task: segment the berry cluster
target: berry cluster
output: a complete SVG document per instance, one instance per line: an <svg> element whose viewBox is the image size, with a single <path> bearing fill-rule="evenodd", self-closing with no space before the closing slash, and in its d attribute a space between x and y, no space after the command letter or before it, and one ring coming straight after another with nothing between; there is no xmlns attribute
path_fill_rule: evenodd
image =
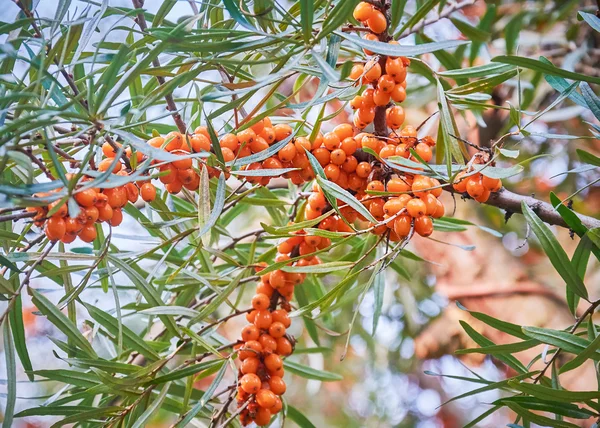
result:
<svg viewBox="0 0 600 428"><path fill-rule="evenodd" d="M303 282L306 274L285 272L281 270L275 270L261 276L261 281L257 284L256 293L252 299L252 310L245 316L250 324L242 329L241 336L243 343L238 349L238 355L241 362L239 376L237 400L240 407L249 402L240 415L243 426L253 422L260 426L268 425L272 415L279 413L282 408L281 396L287 391L284 379L283 358L292 354L295 341L285 330L292 324L288 312L290 308L289 301L293 298L294 288ZM309 255L318 249L327 248L331 243L329 239L305 235L303 231L299 231L296 236L285 239L279 245L275 262L284 262L294 257L308 255L289 264L296 266L312 265L321 263L319 257ZM265 264L259 268L264 269Z"/></svg>
<svg viewBox="0 0 600 428"><path fill-rule="evenodd" d="M52 241L59 240L64 243L71 243L78 237L85 242L91 242L97 238L96 223L106 222L113 226L118 226L123 220L122 208L129 202L135 203L140 196L147 202L151 202L156 197L156 188L150 182L130 183L118 187L103 189L86 187L83 183L91 181L91 177L84 177L80 186L74 192L73 196L79 207L79 214L74 217L70 217L66 201L62 200L55 201L46 206L27 207L27 211L36 213L33 219L36 225L44 228L47 238ZM37 194L38 197L49 197L51 193ZM127 175L126 171L118 171L117 175ZM71 179L72 175L68 174L66 178Z"/></svg>
<svg viewBox="0 0 600 428"><path fill-rule="evenodd" d="M502 181L497 178L492 178L478 172L472 173L463 171L457 175L456 179L453 185L454 190L460 193L466 193L475 200L481 203L487 202L492 192L498 192L502 187Z"/></svg>

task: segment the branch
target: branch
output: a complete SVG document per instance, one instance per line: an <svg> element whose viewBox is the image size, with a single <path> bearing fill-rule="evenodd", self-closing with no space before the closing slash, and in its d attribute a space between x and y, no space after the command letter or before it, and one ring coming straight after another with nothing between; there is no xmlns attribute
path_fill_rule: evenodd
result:
<svg viewBox="0 0 600 428"><path fill-rule="evenodd" d="M569 228L567 224L555 208L550 203L544 202L533 197L529 196L520 195L503 188L498 192L492 193L485 204L500 208L512 213L518 213L522 214L522 210L521 203L524 202L539 216L541 220L549 224ZM575 214L581 221L583 225L589 229L600 227L600 220L595 218L575 213ZM445 189L455 194L456 192L450 186ZM465 193L463 196L468 197Z"/></svg>
<svg viewBox="0 0 600 428"><path fill-rule="evenodd" d="M171 114L176 125L180 133L185 135L187 132L187 126L183 121L180 114L178 112L177 107L174 101L172 94L166 94L165 98L167 105L167 110L171 111ZM141 12L137 15L136 21L141 30L145 33L147 29L147 25L144 14L145 13ZM143 9L144 5L144 0L131 0L136 9ZM164 86L165 82L164 77L157 75L156 78L160 86ZM152 62L153 66L157 68L161 66L157 57Z"/></svg>

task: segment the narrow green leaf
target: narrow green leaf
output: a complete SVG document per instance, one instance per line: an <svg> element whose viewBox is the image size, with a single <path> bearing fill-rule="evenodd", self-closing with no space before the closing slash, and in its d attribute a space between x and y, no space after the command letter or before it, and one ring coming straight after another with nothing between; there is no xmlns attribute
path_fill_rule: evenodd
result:
<svg viewBox="0 0 600 428"><path fill-rule="evenodd" d="M6 403L3 412L3 421L2 428L9 428L12 426L17 394L17 379L15 355L15 351L13 339L8 321L5 321L3 327L3 338L6 369L7 383L7 390Z"/></svg>
<svg viewBox="0 0 600 428"><path fill-rule="evenodd" d="M171 383L169 382L164 386L156 399L146 410L135 422L132 426L132 428L141 428L145 427L147 423L151 420L152 416L159 410L163 402L166 397L170 387Z"/></svg>
<svg viewBox="0 0 600 428"><path fill-rule="evenodd" d="M314 4L313 0L300 0L301 21L303 33L304 41L307 45L309 43L312 36L313 23L314 9Z"/></svg>
<svg viewBox="0 0 600 428"><path fill-rule="evenodd" d="M344 380L342 376L338 374L326 371L314 369L308 366L298 363L287 360L285 360L284 365L285 369L294 374L307 379L317 380L324 381L337 381Z"/></svg>
<svg viewBox="0 0 600 428"><path fill-rule="evenodd" d="M316 179L324 193L331 195L332 198L338 199L346 203L360 214L373 223L379 223L372 215L366 207L361 203L351 194L349 192L330 180L325 179L318 175Z"/></svg>
<svg viewBox="0 0 600 428"><path fill-rule="evenodd" d="M551 64L548 64L539 60L517 56L510 56L503 55L492 58L491 62L497 62L514 65L548 74L578 81L587 81L585 82L600 84L600 77L587 76L582 74L569 71L559 68Z"/></svg>
<svg viewBox="0 0 600 428"><path fill-rule="evenodd" d="M290 405L287 405L286 416L294 422L301 428L317 428L310 421L301 411Z"/></svg>
<svg viewBox="0 0 600 428"><path fill-rule="evenodd" d="M451 40L410 46L391 44L363 39L351 33L336 32L339 36L348 40L361 48L365 48L375 53L388 56L416 56L441 50L448 50L471 42L468 41L460 40Z"/></svg>
<svg viewBox="0 0 600 428"><path fill-rule="evenodd" d="M528 336L539 341L559 348L566 352L578 354L585 350L590 345L590 341L582 337L563 331L530 326L532 327L523 327L523 332ZM600 352L595 352L589 357L597 361L600 361Z"/></svg>
<svg viewBox="0 0 600 428"><path fill-rule="evenodd" d="M303 266L285 266L281 269L286 272L303 273L326 273L343 270L347 270L355 264L352 262L339 261L330 262L322 263L317 265Z"/></svg>

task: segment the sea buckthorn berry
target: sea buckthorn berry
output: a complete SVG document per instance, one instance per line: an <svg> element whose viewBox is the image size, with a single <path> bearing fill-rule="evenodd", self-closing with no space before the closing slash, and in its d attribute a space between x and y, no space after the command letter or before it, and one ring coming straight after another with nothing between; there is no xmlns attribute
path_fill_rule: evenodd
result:
<svg viewBox="0 0 600 428"><path fill-rule="evenodd" d="M296 146L297 153L304 154L306 150L311 150L312 146L311 142L305 137L297 137L294 142L295 148Z"/></svg>
<svg viewBox="0 0 600 428"><path fill-rule="evenodd" d="M273 322L279 322L283 324L285 328L289 328L291 324L291 320L288 314L288 312L282 309L279 309L272 312L272 316Z"/></svg>
<svg viewBox="0 0 600 428"><path fill-rule="evenodd" d="M336 149L331 152L330 159L331 157L331 163L332 163L339 166L343 164L346 159L346 153L341 149Z"/></svg>
<svg viewBox="0 0 600 428"><path fill-rule="evenodd" d="M484 188L483 192L479 197L473 198L478 202L483 203L487 201L489 198L491 194L491 193L488 189Z"/></svg>
<svg viewBox="0 0 600 428"><path fill-rule="evenodd" d="M296 146L292 143L290 142L278 152L278 156L281 161L284 162L290 162L293 160L297 153Z"/></svg>
<svg viewBox="0 0 600 428"><path fill-rule="evenodd" d="M281 377L276 376L272 376L268 381L270 389L272 392L278 395L283 395L286 391L286 385L284 381Z"/></svg>
<svg viewBox="0 0 600 428"><path fill-rule="evenodd" d="M173 131L166 135L165 140L167 143L164 149L170 152L171 151L176 150L181 148L183 143L183 138L182 136L179 132Z"/></svg>
<svg viewBox="0 0 600 428"><path fill-rule="evenodd" d="M430 178L430 182L432 189L429 191L437 198L441 197L442 192L442 188L440 182L435 178Z"/></svg>
<svg viewBox="0 0 600 428"><path fill-rule="evenodd" d="M184 158L184 159L173 161L172 164L175 168L182 170L188 169L192 167L192 159L190 158ZM189 152L182 150L181 151L177 151L176 155L180 155L183 156L189 154Z"/></svg>
<svg viewBox="0 0 600 428"><path fill-rule="evenodd" d="M69 218L64 219L65 223L66 231L66 233L72 234L76 234L80 232L84 226L82 223L75 218L67 217Z"/></svg>
<svg viewBox="0 0 600 428"><path fill-rule="evenodd" d="M255 318L258 311L257 310L253 310L246 314L246 320L251 323L254 323Z"/></svg>
<svg viewBox="0 0 600 428"><path fill-rule="evenodd" d="M377 137L373 136L366 136L362 138L361 147L364 148L368 148L376 152L378 152L379 151L380 141Z"/></svg>
<svg viewBox="0 0 600 428"><path fill-rule="evenodd" d="M399 129L402 125L405 119L405 114L403 109L399 106L394 106L386 109L386 121L388 126L393 129Z"/></svg>
<svg viewBox="0 0 600 428"><path fill-rule="evenodd" d="M241 336L243 341L246 342L253 340L258 340L260 333L259 328L254 325L251 324L244 327L241 332Z"/></svg>
<svg viewBox="0 0 600 428"><path fill-rule="evenodd" d="M276 404L272 407L269 410L272 416L278 413L282 410L283 406L281 399L277 396L276 397Z"/></svg>
<svg viewBox="0 0 600 428"><path fill-rule="evenodd" d="M385 68L385 72L393 78L396 83L400 83L404 81L406 77L407 71L401 59L397 58L388 57L386 61Z"/></svg>
<svg viewBox="0 0 600 428"><path fill-rule="evenodd" d="M345 123L339 125L334 128L332 132L337 135L340 141L344 141L346 138L350 138L354 136L354 132L352 126L349 124Z"/></svg>
<svg viewBox="0 0 600 428"><path fill-rule="evenodd" d="M332 231L336 231L335 230L337 226L337 220L334 216L330 216L323 220L319 225L319 229Z"/></svg>
<svg viewBox="0 0 600 428"><path fill-rule="evenodd" d="M355 153L357 148L358 148L358 145L356 141L353 137L347 137L342 140L340 147L344 152L347 156L349 156Z"/></svg>
<svg viewBox="0 0 600 428"><path fill-rule="evenodd" d="M277 141L280 141L285 139L291 135L293 131L293 130L290 125L284 124L278 124L273 127L273 128L275 132L275 137Z"/></svg>
<svg viewBox="0 0 600 428"><path fill-rule="evenodd" d="M89 224L84 226L78 234L78 236L82 241L87 242L91 242L95 240L97 236L97 232L94 224ZM114 212L113 215L114 217Z"/></svg>
<svg viewBox="0 0 600 428"><path fill-rule="evenodd" d="M67 203L62 202L60 200L52 202L48 206L48 211L52 211L56 206L57 208L55 212L54 212L53 216L61 218L66 217L68 214L68 208L66 204Z"/></svg>
<svg viewBox="0 0 600 428"><path fill-rule="evenodd" d="M430 236L433 232L433 222L429 216L424 215L419 217L415 218L415 231L420 235L425 237Z"/></svg>
<svg viewBox="0 0 600 428"><path fill-rule="evenodd" d="M159 179L163 184L167 184L171 183L175 181L177 177L177 171L174 167L169 164L167 164L160 167L159 168L160 174Z"/></svg>
<svg viewBox="0 0 600 428"><path fill-rule="evenodd" d="M445 208L443 203L438 199L436 201L436 209L433 215L431 216L434 218L440 218L444 216L445 212Z"/></svg>
<svg viewBox="0 0 600 428"><path fill-rule="evenodd" d="M409 235L411 228L411 217L403 215L394 220L394 232L400 237L405 237Z"/></svg>
<svg viewBox="0 0 600 428"><path fill-rule="evenodd" d="M205 136L201 134L196 134L190 138L190 142L192 150L197 153L204 151L210 151L211 145L210 139Z"/></svg>
<svg viewBox="0 0 600 428"><path fill-rule="evenodd" d="M275 338L268 334L262 334L259 338L259 342L263 348L263 350L269 352L273 352L275 351L277 346Z"/></svg>
<svg viewBox="0 0 600 428"><path fill-rule="evenodd" d="M284 168L282 164L278 159L274 157L270 157L262 162L262 167L265 169L279 169Z"/></svg>
<svg viewBox="0 0 600 428"><path fill-rule="evenodd" d="M431 187L431 183L428 177L422 176L416 176L412 184L411 189L415 196L424 196Z"/></svg>
<svg viewBox="0 0 600 428"><path fill-rule="evenodd" d="M256 138L255 138L246 146L250 148L250 149L252 153L258 153L267 149L268 149L269 145L262 137L258 137Z"/></svg>
<svg viewBox="0 0 600 428"><path fill-rule="evenodd" d="M324 171L325 175L329 180L334 181L338 180L340 176L340 170L339 166L332 163L330 163L324 167Z"/></svg>
<svg viewBox="0 0 600 428"><path fill-rule="evenodd" d="M430 146L422 142L419 142L415 147L415 151L423 160L423 161L427 162L431 161L431 160L433 156Z"/></svg>
<svg viewBox="0 0 600 428"><path fill-rule="evenodd" d="M380 77L378 81L377 88L381 91L385 93L391 93L395 87L396 83L392 76L387 74L385 74Z"/></svg>
<svg viewBox="0 0 600 428"><path fill-rule="evenodd" d="M280 356L276 354L271 354L264 358L264 363L268 371L271 372L276 371L282 368L283 368L283 362Z"/></svg>
<svg viewBox="0 0 600 428"><path fill-rule="evenodd" d="M402 202L400 198L392 198L385 202L383 209L384 213L390 215L394 215L401 211L406 206Z"/></svg>
<svg viewBox="0 0 600 428"><path fill-rule="evenodd" d="M278 252L284 254L289 254L293 249L294 247L287 239L279 244L277 248Z"/></svg>
<svg viewBox="0 0 600 428"><path fill-rule="evenodd" d="M358 162L355 156L351 155L347 156L343 164L342 165L342 170L348 174L352 173L356 170L358 163Z"/></svg>
<svg viewBox="0 0 600 428"><path fill-rule="evenodd" d="M384 200L381 198L370 200L369 211L375 218L379 218L383 217L384 213Z"/></svg>
<svg viewBox="0 0 600 428"><path fill-rule="evenodd" d="M436 145L436 141L430 136L426 136L422 138L421 141L431 147L433 147Z"/></svg>
<svg viewBox="0 0 600 428"><path fill-rule="evenodd" d="M364 71L364 66L361 64L354 64L352 68L349 75L350 79L355 80L356 80L361 77Z"/></svg>
<svg viewBox="0 0 600 428"><path fill-rule="evenodd" d="M270 300L269 297L264 294L256 294L252 299L252 307L255 309L260 311L268 308L270 304Z"/></svg>
<svg viewBox="0 0 600 428"><path fill-rule="evenodd" d="M483 175L482 178L482 183L484 187L492 192L496 192L500 190L502 186L502 183L500 179L487 177L488 176Z"/></svg>
<svg viewBox="0 0 600 428"><path fill-rule="evenodd" d="M129 202L134 203L138 200L139 196L139 190L137 186L133 183L127 183L125 186L126 191Z"/></svg>
<svg viewBox="0 0 600 428"><path fill-rule="evenodd" d="M279 270L274 270L276 271L271 272L270 280L270 284L273 288L277 289L281 288L286 285L285 284L286 279L285 274L283 271Z"/></svg>
<svg viewBox="0 0 600 428"><path fill-rule="evenodd" d="M111 226L115 227L120 225L123 219L123 217L122 210L120 209L115 208L114 210L113 208L113 216L111 217L110 222Z"/></svg>
<svg viewBox="0 0 600 428"><path fill-rule="evenodd" d="M102 193L97 193L96 195L97 201L94 205L99 208L108 205L108 197L106 194Z"/></svg>
<svg viewBox="0 0 600 428"><path fill-rule="evenodd" d="M367 162L361 162L357 165L356 170L356 175L361 178L365 178L368 177L372 170L372 169L371 165Z"/></svg>
<svg viewBox="0 0 600 428"><path fill-rule="evenodd" d="M330 133L326 133L323 137L323 144L327 150L332 151L336 149L340 146L341 141L337 134L334 132L328 132Z"/></svg>
<svg viewBox="0 0 600 428"><path fill-rule="evenodd" d="M274 392L269 389L260 389L256 394L256 400L260 407L268 409L274 406L276 402L276 396Z"/></svg>
<svg viewBox="0 0 600 428"><path fill-rule="evenodd" d="M384 185L381 181L377 180L376 180L369 182L369 184L367 186L367 190L372 191L384 191L385 189Z"/></svg>
<svg viewBox="0 0 600 428"><path fill-rule="evenodd" d="M426 206L426 215L431 216L433 216L436 211L438 206L437 203L438 201L436 197L431 194L427 194L421 197L421 199L425 202Z"/></svg>
<svg viewBox="0 0 600 428"><path fill-rule="evenodd" d="M108 142L104 142L102 146L102 151L104 155L108 158L113 158L116 156L117 152ZM117 147L120 147L120 144L117 144Z"/></svg>
<svg viewBox="0 0 600 428"><path fill-rule="evenodd" d="M262 329L268 328L270 327L273 320L271 316L271 313L267 310L261 310L256 314L256 318L254 320L254 325L258 327L259 328L264 328Z"/></svg>
<svg viewBox="0 0 600 428"><path fill-rule="evenodd" d="M160 137L154 137L149 140L148 140L147 144L155 148L161 148L163 145L165 141L165 139L164 138L159 136Z"/></svg>
<svg viewBox="0 0 600 428"><path fill-rule="evenodd" d="M425 214L426 212L426 204L421 200L416 198L409 200L406 206L408 213L413 217L419 217Z"/></svg>
<svg viewBox="0 0 600 428"><path fill-rule="evenodd" d="M303 256L313 253L315 250L315 248L309 245L305 242L302 242L299 247L299 251L298 249L300 255Z"/></svg>
<svg viewBox="0 0 600 428"><path fill-rule="evenodd" d="M253 340L245 343L238 351L238 355L241 361L242 361L248 358L255 357L259 356L263 350L262 345L257 341Z"/></svg>
<svg viewBox="0 0 600 428"><path fill-rule="evenodd" d="M316 247L320 244L321 240L321 237L318 236L308 235L306 236L305 236L304 240L309 246Z"/></svg>
<svg viewBox="0 0 600 428"><path fill-rule="evenodd" d="M410 152L409 148L406 144L402 143L401 143L396 146L396 156L400 156L404 158L408 158L410 156Z"/></svg>
<svg viewBox="0 0 600 428"><path fill-rule="evenodd" d="M271 415L272 417L270 410L262 407L258 407L255 416L253 420L258 426L265 426L269 424L270 423Z"/></svg>
<svg viewBox="0 0 600 428"><path fill-rule="evenodd" d="M232 138L227 142L230 149L234 150L241 146L249 146L257 139L257 134L251 129L246 129L241 131L235 136L235 140ZM273 139L274 137L274 131L273 133ZM230 135L232 134L227 134Z"/></svg>
<svg viewBox="0 0 600 428"><path fill-rule="evenodd" d="M269 328L269 335L276 339L284 336L286 332L286 329L284 325L280 322L273 322Z"/></svg>
<svg viewBox="0 0 600 428"><path fill-rule="evenodd" d="M308 204L314 209L318 211L322 211L325 207L327 205L327 201L323 193L319 192L312 192L308 198Z"/></svg>
<svg viewBox="0 0 600 428"><path fill-rule="evenodd" d="M235 158L235 154L233 151L226 147L222 147L221 150L223 157L224 161L227 162L233 161Z"/></svg>
<svg viewBox="0 0 600 428"><path fill-rule="evenodd" d="M371 33L367 33L364 37L365 40L376 41L380 40L379 39L377 35ZM374 53L374 52L367 49L368 48L363 48L364 53L367 55L373 55Z"/></svg>
<svg viewBox="0 0 600 428"><path fill-rule="evenodd" d="M195 128L194 133L196 135L201 135L209 139L210 139L210 135L206 126L199 126Z"/></svg>
<svg viewBox="0 0 600 428"><path fill-rule="evenodd" d="M90 207L96 204L97 200L97 193L91 189L87 189L80 192L74 194L74 198L78 204L84 207Z"/></svg>
<svg viewBox="0 0 600 428"><path fill-rule="evenodd" d="M255 374L258 370L260 366L260 361L258 358L254 357L249 357L251 358L246 358L242 363L240 369L243 374Z"/></svg>
<svg viewBox="0 0 600 428"><path fill-rule="evenodd" d="M382 90L378 88L374 90L373 101L375 105L381 107L381 106L385 106L389 103L391 98L389 93L382 91Z"/></svg>
<svg viewBox="0 0 600 428"><path fill-rule="evenodd" d="M84 210L85 214L86 224L91 224L97 221L99 217L99 213L98 209L94 205L93 207L89 207Z"/></svg>
<svg viewBox="0 0 600 428"><path fill-rule="evenodd" d="M152 202L156 197L156 188L152 183L146 182L141 186L140 190L142 198L145 202Z"/></svg>
<svg viewBox="0 0 600 428"><path fill-rule="evenodd" d="M330 151L325 148L318 148L314 150L313 149L312 153L315 157L321 166L324 167L330 163Z"/></svg>
<svg viewBox="0 0 600 428"><path fill-rule="evenodd" d="M59 240L63 238L66 232L66 224L63 218L59 217L55 217L53 216L46 221L45 230L46 235L48 239L52 241Z"/></svg>
<svg viewBox="0 0 600 428"><path fill-rule="evenodd" d="M407 192L411 190L411 186L408 185L403 179L399 178L392 178L387 184L387 191L396 193L399 192Z"/></svg>
<svg viewBox="0 0 600 428"><path fill-rule="evenodd" d="M350 107L354 110L356 110L363 107L364 102L364 98L361 96L355 96L350 102Z"/></svg>
<svg viewBox="0 0 600 428"><path fill-rule="evenodd" d="M260 379L257 375L252 373L248 373L243 376L240 380L240 385L243 390L247 393L252 394L259 392L261 385Z"/></svg>
<svg viewBox="0 0 600 428"><path fill-rule="evenodd" d="M401 103L406 99L406 92L405 88L401 85L400 84L396 84L390 94L393 101Z"/></svg>
<svg viewBox="0 0 600 428"><path fill-rule="evenodd" d="M374 121L375 115L375 107L362 107L356 111L355 116L361 121L359 122L369 124Z"/></svg>
<svg viewBox="0 0 600 428"><path fill-rule="evenodd" d="M262 132L258 135L261 137L270 145L274 143L275 141L275 132L273 128L269 126L269 127L265 126ZM238 136L238 140L240 140L239 136L239 133ZM240 142L242 145L241 140Z"/></svg>
<svg viewBox="0 0 600 428"><path fill-rule="evenodd" d="M380 78L382 74L382 70L380 65L377 61L373 59L368 62L365 67L364 79L368 82L376 82Z"/></svg>
<svg viewBox="0 0 600 428"><path fill-rule="evenodd" d="M360 2L355 8L353 12L353 17L358 21L362 22L366 21L373 15L374 11L374 6L369 3L365 2Z"/></svg>
<svg viewBox="0 0 600 428"><path fill-rule="evenodd" d="M174 180L174 181L165 185L166 190L170 193L172 194L176 194L180 192L181 191L183 187L183 183L177 179Z"/></svg>
<svg viewBox="0 0 600 428"><path fill-rule="evenodd" d="M395 156L395 152L396 148L397 147L392 144L386 144L385 146L380 149L379 156L382 158L388 158L394 156Z"/></svg>
<svg viewBox="0 0 600 428"><path fill-rule="evenodd" d="M366 22L370 30L374 33L379 34L384 32L387 28L387 22L386 18L384 14L378 10L374 9L371 15Z"/></svg>
<svg viewBox="0 0 600 428"><path fill-rule="evenodd" d="M480 174L476 174L471 176L467 179L466 188L467 193L473 198L477 198L481 197L484 193L485 189L483 185L481 176Z"/></svg>
<svg viewBox="0 0 600 428"><path fill-rule="evenodd" d="M455 178L453 182L453 186L454 190L460 193L464 193L466 192L466 188L467 182L470 177L464 178L466 172L462 171L463 172L458 173Z"/></svg>
<svg viewBox="0 0 600 428"><path fill-rule="evenodd" d="M264 282L260 282L257 286L256 290L257 294L264 294L268 296L269 298L273 295L274 291L274 288L269 285L270 284Z"/></svg>

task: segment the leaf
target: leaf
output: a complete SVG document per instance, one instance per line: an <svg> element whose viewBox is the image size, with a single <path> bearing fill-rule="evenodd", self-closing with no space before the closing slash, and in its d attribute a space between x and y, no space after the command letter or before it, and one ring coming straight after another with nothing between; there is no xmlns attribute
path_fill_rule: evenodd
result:
<svg viewBox="0 0 600 428"><path fill-rule="evenodd" d="M560 428L577 428L577 426L573 424L559 420L550 418L533 413L528 411L522 407L515 403L508 402L506 406L519 415L527 421L532 422L540 426L548 426Z"/></svg>
<svg viewBox="0 0 600 428"><path fill-rule="evenodd" d="M490 37L490 33L479 28L473 26L461 18L451 17L450 19L454 26L469 39L473 41L482 42L488 41Z"/></svg>
<svg viewBox="0 0 600 428"><path fill-rule="evenodd" d="M517 56L512 56L503 55L492 58L491 62L497 62L514 65L525 68L537 71L554 76L558 76L578 81L587 81L585 82L600 84L600 78L598 77L588 76L581 74L561 69L551 64L548 64L539 60Z"/></svg>
<svg viewBox="0 0 600 428"><path fill-rule="evenodd" d="M286 272L301 273L326 273L343 270L346 270L352 267L354 264L353 262L339 261L330 262L322 263L317 265L301 266L285 266L280 269Z"/></svg>
<svg viewBox="0 0 600 428"><path fill-rule="evenodd" d="M600 398L600 391L576 391L559 390L541 385L514 381L510 381L510 386L520 391L533 396L545 399L550 399L562 402L578 402Z"/></svg>
<svg viewBox="0 0 600 428"><path fill-rule="evenodd" d="M81 333L73 322L68 318L50 301L44 296L33 288L29 288L28 291L32 297L32 301L39 311L47 317L49 321L68 337L72 342L74 344L91 356L98 357L91 345Z"/></svg>
<svg viewBox="0 0 600 428"><path fill-rule="evenodd" d="M175 425L175 428L182 428L187 426L191 421L204 407L211 398L223 378L228 366L223 363L221 368L213 380L210 385L204 393L202 397L198 402L185 416L182 420Z"/></svg>
<svg viewBox="0 0 600 428"><path fill-rule="evenodd" d="M597 353L598 348L600 348L600 334L590 343L588 347L578 354L573 360L569 361L560 367L559 372L561 374L569 371L574 369L578 367L587 361L592 358L593 355Z"/></svg>
<svg viewBox="0 0 600 428"><path fill-rule="evenodd" d="M210 199L210 180L207 168L201 168L200 173L200 180L198 196L198 227L203 229L207 223L211 212ZM206 246L210 243L210 234L206 234L201 237L203 245Z"/></svg>
<svg viewBox="0 0 600 428"><path fill-rule="evenodd" d="M260 33L260 31L256 29L253 25L249 23L236 4L236 2L232 0L223 0L223 4L231 16L238 24L254 33Z"/></svg>
<svg viewBox="0 0 600 428"><path fill-rule="evenodd" d="M391 9L390 28L394 29L398 27L404 11L407 1L408 0L393 0L391 5Z"/></svg>
<svg viewBox="0 0 600 428"><path fill-rule="evenodd" d="M316 177L317 182L323 191L325 193L336 199L338 199L346 203L360 214L373 223L379 223L372 215L366 207L361 203L351 194L349 192L330 180L325 179L320 176Z"/></svg>
<svg viewBox="0 0 600 428"><path fill-rule="evenodd" d="M168 382L163 388L154 402L152 402L142 415L138 418L132 426L132 428L144 428L151 419L155 412L159 410L163 402L166 397L170 387L172 383Z"/></svg>
<svg viewBox="0 0 600 428"><path fill-rule="evenodd" d="M529 206L523 200L522 205L522 211L526 219L540 243L555 269L563 279L568 287L575 293L588 301L588 293L582 280L578 275L564 250L560 245L555 237L550 230L539 218Z"/></svg>
<svg viewBox="0 0 600 428"><path fill-rule="evenodd" d="M321 29L316 37L316 41L320 40L328 35L339 27L345 22L346 22L357 4L358 4L359 0L344 0L336 3L333 9L328 13L327 17L323 23Z"/></svg>
<svg viewBox="0 0 600 428"><path fill-rule="evenodd" d="M578 354L588 347L590 345L590 341L584 338L564 331L535 327L523 327L523 331L526 335L539 341L559 348L566 352ZM600 361L600 352L595 352L589 357L597 361Z"/></svg>
<svg viewBox="0 0 600 428"><path fill-rule="evenodd" d="M219 291L218 295L200 310L198 316L189 321L188 327L199 321L203 320L218 308L229 296L238 286L240 281L245 273L243 270L239 275L228 284L224 289Z"/></svg>
<svg viewBox="0 0 600 428"><path fill-rule="evenodd" d="M382 310L385 291L385 272L376 272L375 275L373 287L374 301L373 324L372 335L375 335Z"/></svg>
<svg viewBox="0 0 600 428"><path fill-rule="evenodd" d="M218 220L222 213L225 201L226 193L226 182L224 174L221 172L219 179L217 188L216 193L214 205L211 213L208 219L201 229L198 234L201 237L211 230Z"/></svg>
<svg viewBox="0 0 600 428"><path fill-rule="evenodd" d="M132 349L139 353L148 359L154 361L159 359L158 354L136 333L126 326L122 325L123 344L128 348ZM117 319L93 305L85 303L84 304L90 315L97 323L101 325L111 334L115 337L118 337L119 333L119 324Z"/></svg>
<svg viewBox="0 0 600 428"><path fill-rule="evenodd" d="M365 48L375 53L383 55L396 57L401 56L416 56L441 50L448 50L471 42L468 41L460 40L452 40L408 46L406 45L397 45L363 39L353 34L345 33L339 31L335 33L348 40L361 48Z"/></svg>
<svg viewBox="0 0 600 428"><path fill-rule="evenodd" d="M576 151L581 161L595 166L600 168L600 157L598 157L592 154L581 149L576 149Z"/></svg>
<svg viewBox="0 0 600 428"><path fill-rule="evenodd" d="M409 30L410 29L419 22L425 18L428 13L432 10L439 1L440 0L427 0L427 1L420 3L415 12L398 30L394 32L393 37L395 39L401 38L405 30Z"/></svg>
<svg viewBox="0 0 600 428"><path fill-rule="evenodd" d="M303 413L291 405L287 405L286 416L297 424L301 428L316 428Z"/></svg>
<svg viewBox="0 0 600 428"><path fill-rule="evenodd" d="M312 36L313 21L314 9L314 5L313 0L300 0L301 21L303 33L304 40L305 44L309 43Z"/></svg>
<svg viewBox="0 0 600 428"><path fill-rule="evenodd" d="M599 32L600 32L600 18L591 13L584 12L582 11L578 11L579 15L595 30Z"/></svg>
<svg viewBox="0 0 600 428"><path fill-rule="evenodd" d="M307 379L317 380L324 381L337 381L344 380L342 376L338 374L329 372L327 371L317 370L299 363L293 362L285 359L284 364L285 369L294 374Z"/></svg>
<svg viewBox="0 0 600 428"><path fill-rule="evenodd" d="M3 327L3 334L4 352L7 381L7 390L6 403L3 412L3 421L2 428L10 428L12 425L15 406L16 402L17 386L17 379L15 355L15 350L9 322L5 321Z"/></svg>
<svg viewBox="0 0 600 428"><path fill-rule="evenodd" d="M334 83L339 82L341 78L339 72L332 68L332 66L320 56L320 54L314 51L311 51L311 54L321 69L325 78L330 82Z"/></svg>
<svg viewBox="0 0 600 428"><path fill-rule="evenodd" d="M503 73L509 71L513 69L513 67L509 65L499 64L493 63L489 63L484 65L467 68L443 71L437 74L443 77L456 78L463 78L486 77L490 76L490 75Z"/></svg>
<svg viewBox="0 0 600 428"><path fill-rule="evenodd" d="M262 161L274 155L280 151L284 147L293 139L298 131L297 128L291 135L284 139L271 146L267 149L263 151L256 153L246 157L239 158L233 161L227 163L228 166L237 167L251 164L253 163Z"/></svg>
<svg viewBox="0 0 600 428"><path fill-rule="evenodd" d="M162 306L164 305L157 290L152 287L141 275L122 259L111 254L108 257L109 262L119 269L132 281L134 285L139 291L147 302L152 306ZM174 336L178 337L179 333L173 319L167 316L159 316L159 317L169 332Z"/></svg>
<svg viewBox="0 0 600 428"><path fill-rule="evenodd" d="M596 118L596 119L600 120L600 98L596 95L588 84L584 82L580 86L583 96L588 106Z"/></svg>
<svg viewBox="0 0 600 428"><path fill-rule="evenodd" d="M22 307L22 300L21 295L16 296L12 310L8 314L11 331L13 336L15 348L25 371L30 381L34 380L33 376L30 372L33 370L27 347L27 341L24 329Z"/></svg>
<svg viewBox="0 0 600 428"><path fill-rule="evenodd" d="M159 306L146 309L139 311L140 314L151 315L163 315L180 316L185 317L192 318L198 315L198 312L195 310L187 307L181 306Z"/></svg>
<svg viewBox="0 0 600 428"><path fill-rule="evenodd" d="M472 82L466 84L452 89L447 94L458 95L464 95L488 91L493 89L507 80L517 75L518 71L515 69L511 69L502 73Z"/></svg>
<svg viewBox="0 0 600 428"><path fill-rule="evenodd" d="M500 399L491 404L504 405L508 403L516 403L520 406L527 409L545 412L555 413L554 414L572 418L587 419L595 414L589 410L579 407L573 404L556 402L557 401L545 400L539 397L514 396Z"/></svg>

